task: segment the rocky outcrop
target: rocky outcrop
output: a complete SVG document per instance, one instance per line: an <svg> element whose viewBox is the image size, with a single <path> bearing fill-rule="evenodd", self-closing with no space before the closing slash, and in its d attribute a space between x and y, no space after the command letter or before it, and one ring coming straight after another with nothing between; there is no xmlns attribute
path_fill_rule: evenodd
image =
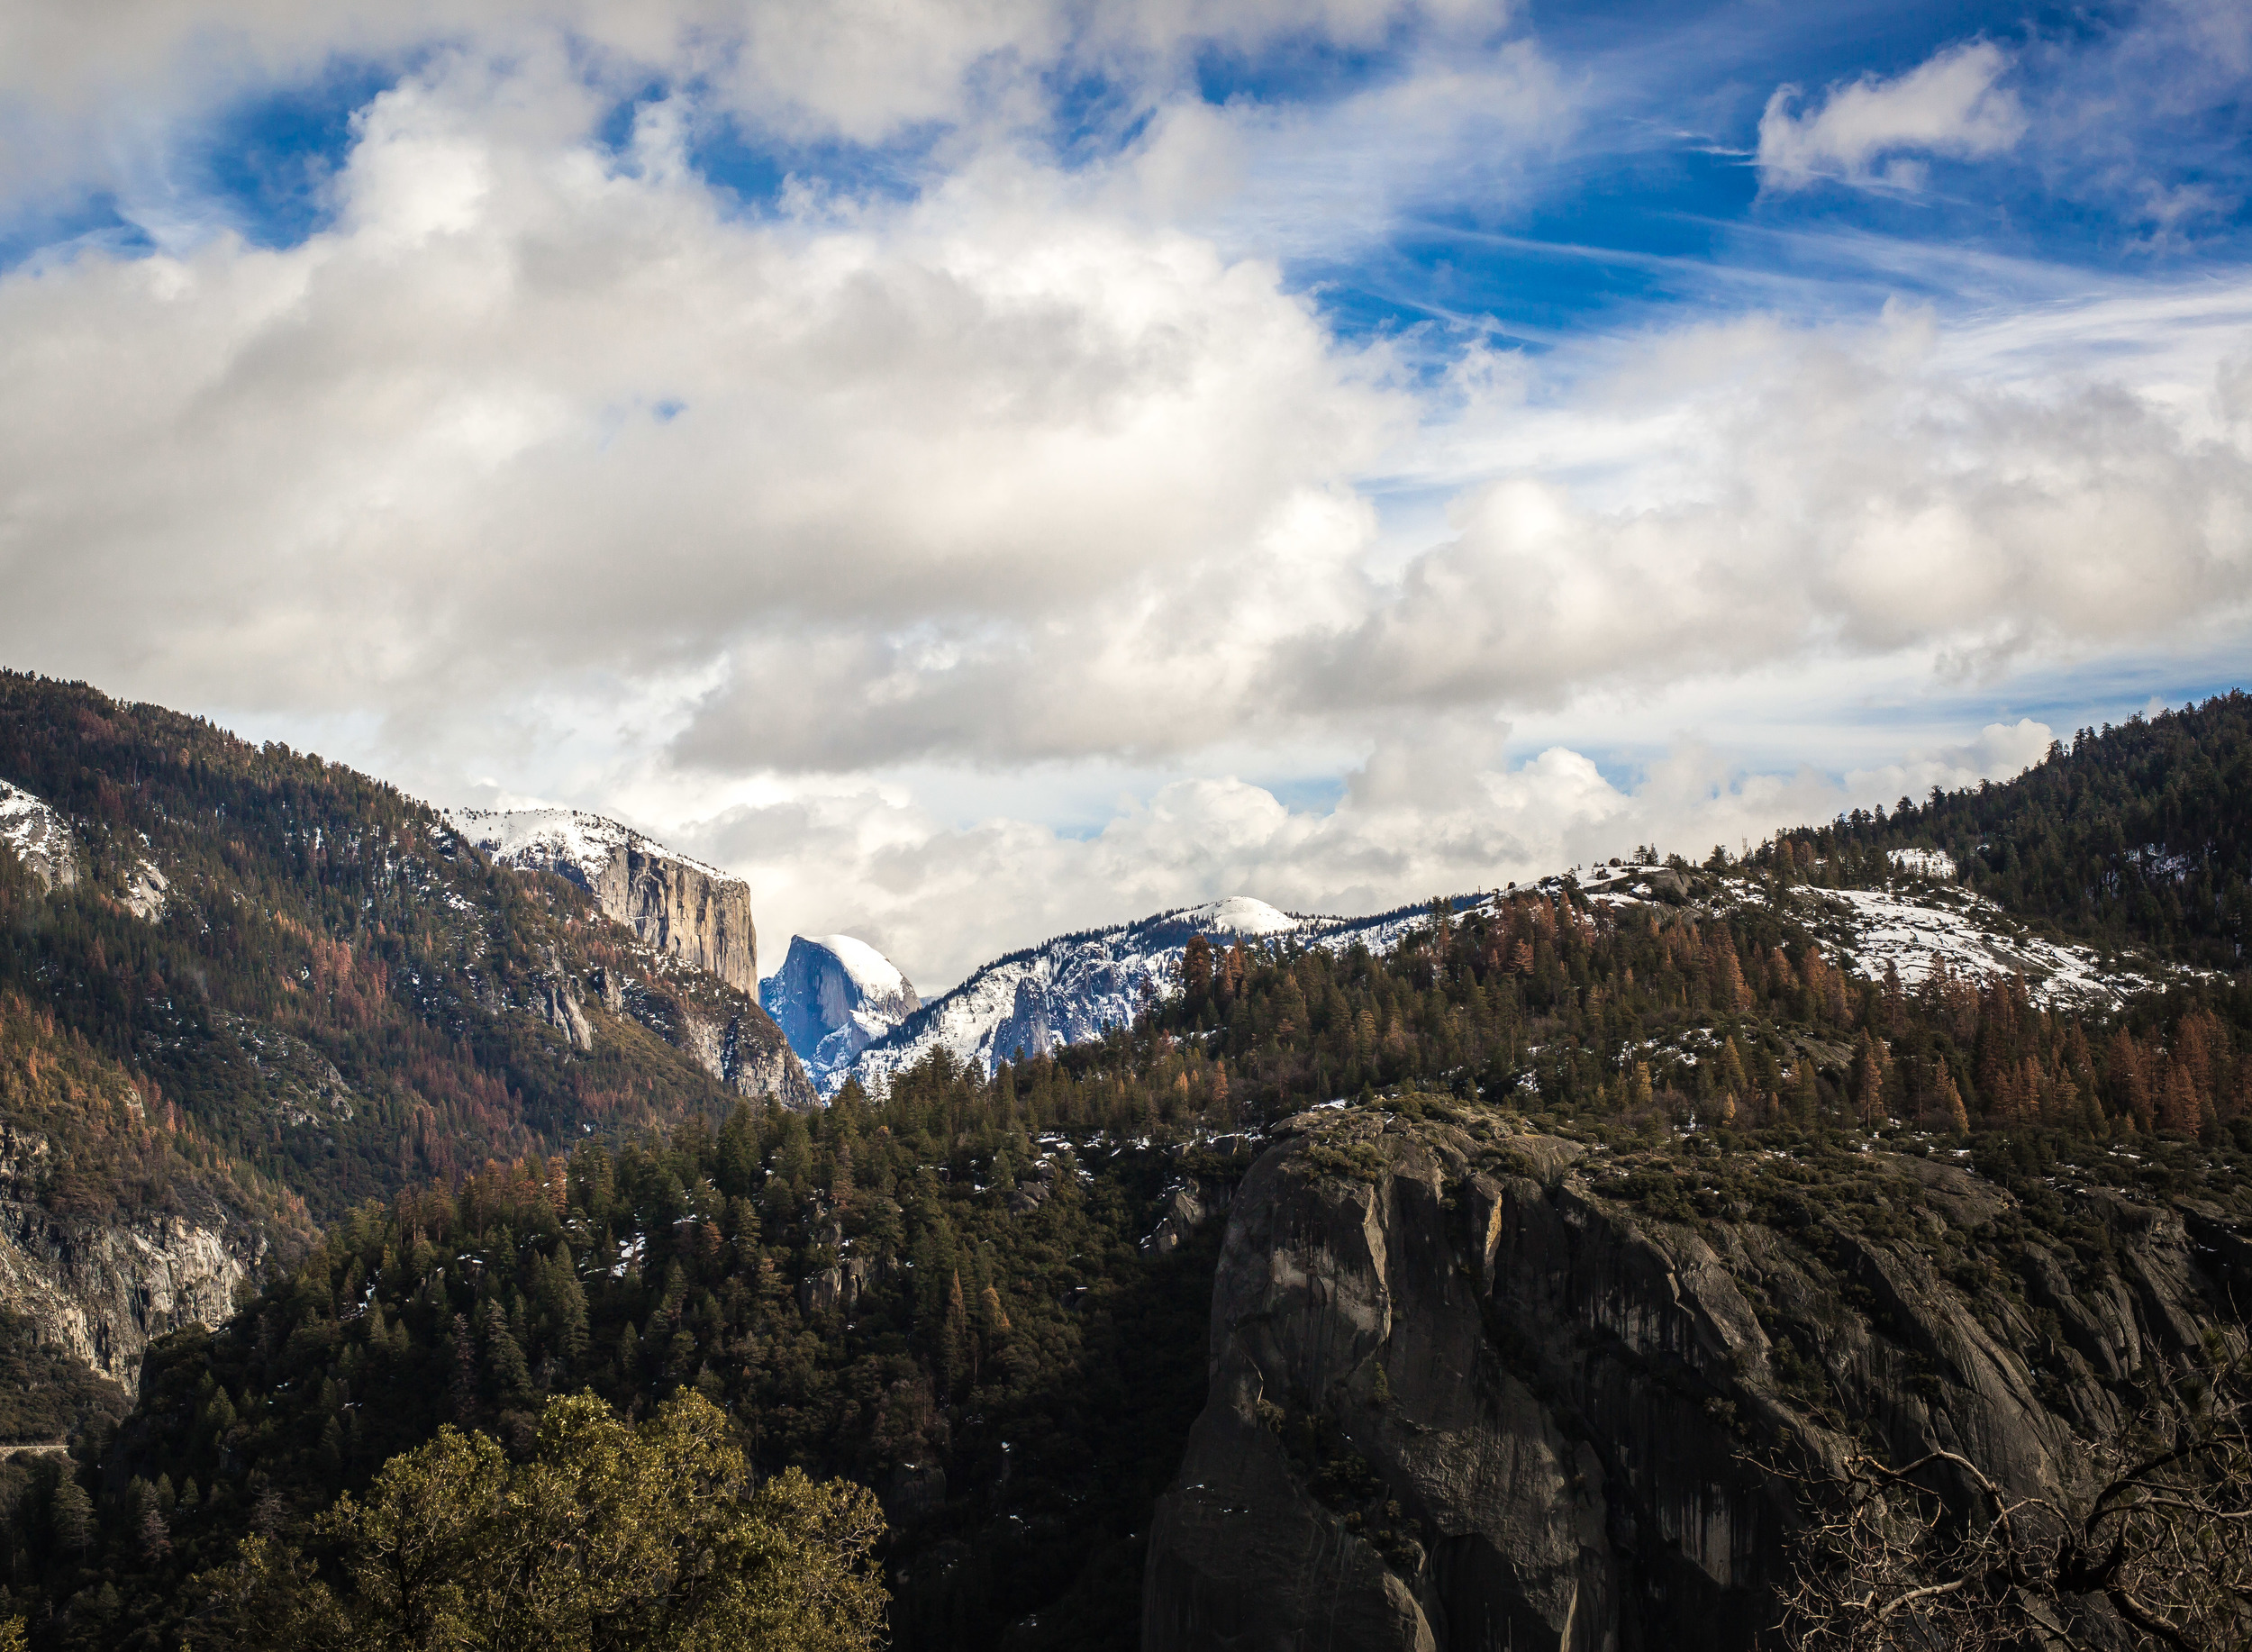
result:
<svg viewBox="0 0 2252 1652"><path fill-rule="evenodd" d="M1229 1208L1235 1189L1230 1185L1189 1177L1169 1189L1161 1208L1162 1214L1153 1231L1141 1241L1139 1248L1144 1256L1163 1257L1176 1249L1198 1228Z"/></svg>
<svg viewBox="0 0 2252 1652"><path fill-rule="evenodd" d="M881 1284L894 1275L894 1265L889 1258L873 1262L867 1258L849 1257L830 1266L816 1271L800 1281L797 1298L802 1311L807 1313L840 1312L849 1320L853 1316L865 1292L874 1284Z"/></svg>
<svg viewBox="0 0 2252 1652"><path fill-rule="evenodd" d="M922 1007L922 1001L901 970L872 948L849 935L817 937L794 936L781 970L759 985L760 1002L781 1028L792 1048L816 1077L849 1064L865 1048Z"/></svg>
<svg viewBox="0 0 2252 1652"><path fill-rule="evenodd" d="M594 1028L580 1001L576 983L567 976L545 978L536 985L535 1009L549 1024L563 1034L574 1049L584 1052L593 1049L595 1039Z"/></svg>
<svg viewBox="0 0 2252 1652"><path fill-rule="evenodd" d="M771 1021L753 1005L747 1005L720 1024L692 1017L698 1060L743 1096L772 1096L794 1108L807 1109L819 1106L819 1097L804 1068Z"/></svg>
<svg viewBox="0 0 2252 1652"><path fill-rule="evenodd" d="M59 814L40 797L4 781L0 781L0 849L13 853L45 890L75 886L81 876L80 857L70 831Z"/></svg>
<svg viewBox="0 0 2252 1652"><path fill-rule="evenodd" d="M1146 1652L1297 1652L1309 1648L1746 1647L1771 1622L1794 1504L1750 1459L1771 1451L1808 1465L1833 1461L1851 1438L1876 1441L1899 1461L1940 1444L1968 1454L2005 1486L2027 1493L2086 1473L2086 1439L2120 1421L2125 1376L2194 1348L2214 1318L2218 1275L2252 1253L2226 1215L2094 1191L2072 1197L2078 1248L2047 1239L2002 1191L1950 1166L1870 1153L1820 1173L1754 1164L1751 1193L1664 1169L1621 1175L1576 1144L1482 1123L1414 1122L1372 1111L1302 1116L1256 1164L1232 1209L1213 1292L1211 1395L1151 1530L1145 1581Z"/></svg>
<svg viewBox="0 0 2252 1652"><path fill-rule="evenodd" d="M455 831L498 861L519 869L551 872L587 889L605 915L631 929L640 942L719 978L737 991L755 997L758 991L757 943L749 885L740 879L660 846L612 820L585 812L556 809L510 811L453 809L441 812Z"/></svg>
<svg viewBox="0 0 2252 1652"><path fill-rule="evenodd" d="M187 1323L221 1324L233 1310L237 1290L249 1284L266 1251L265 1242L250 1229L213 1225L171 1214L106 1221L57 1217L38 1204L0 1199L0 1304L37 1326L42 1341L63 1349L90 1368L133 1392L148 1343Z"/></svg>
<svg viewBox="0 0 2252 1652"><path fill-rule="evenodd" d="M820 1105L819 1094L775 1021L755 1003L707 979L684 979L654 973L639 980L606 973L598 989L607 996L614 983L618 1009L688 1055L714 1077L744 1096L771 1096L794 1108L809 1109Z"/></svg>
<svg viewBox="0 0 2252 1652"><path fill-rule="evenodd" d="M154 922L160 921L168 909L171 896L169 880L154 863L144 858L136 862L125 876L123 897L126 907L144 921Z"/></svg>
<svg viewBox="0 0 2252 1652"><path fill-rule="evenodd" d="M13 1124L0 1124L0 1307L29 1321L41 1340L132 1392L137 1383L144 1349L151 1340L190 1322L219 1325L233 1310L237 1290L247 1284L269 1251L269 1239L257 1227L188 1188L181 1210L129 1215L114 1211L79 1213L50 1208L37 1196L55 1169L56 1151L41 1133Z"/></svg>

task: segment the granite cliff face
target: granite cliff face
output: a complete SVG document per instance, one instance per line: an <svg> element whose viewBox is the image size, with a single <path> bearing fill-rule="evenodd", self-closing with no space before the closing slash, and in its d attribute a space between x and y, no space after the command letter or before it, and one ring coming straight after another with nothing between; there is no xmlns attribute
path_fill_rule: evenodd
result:
<svg viewBox="0 0 2252 1652"><path fill-rule="evenodd" d="M748 884L696 863L666 853L639 837L631 837L593 883L593 893L604 912L631 928L642 941L722 980L739 992L755 997L758 985L757 944Z"/></svg>
<svg viewBox="0 0 2252 1652"><path fill-rule="evenodd" d="M137 1384L143 1353L150 1342L188 1323L222 1324L233 1310L238 1289L251 1284L268 1247L264 1238L248 1225L209 1223L174 1214L111 1221L59 1218L35 1203L0 1199L0 1304L35 1324L41 1339L132 1393Z"/></svg>
<svg viewBox="0 0 2252 1652"><path fill-rule="evenodd" d="M1999 1187L1947 1163L1878 1152L1798 1164L1787 1157L1678 1154L1658 1169L1468 1113L1444 1123L1358 1111L1301 1115L1255 1166L1232 1207L1213 1297L1211 1396L1152 1528L1145 1580L1146 1652L1310 1652L1310 1648L1747 1647L1772 1622L1793 1505L1746 1457L1775 1451L1806 1465L1834 1461L1855 1431L1903 1459L1941 1444L1977 1459L2007 1488L2028 1493L2086 1473L2087 1441L2122 1421L2129 1379L2197 1347L2229 1290L2252 1301L2252 1248L2219 1210L2086 1185L2034 1217Z"/></svg>
<svg viewBox="0 0 2252 1652"><path fill-rule="evenodd" d="M865 1048L922 1007L922 1000L902 972L874 949L849 935L793 937L781 970L760 985L761 1003L781 1028L792 1048L817 1078L850 1064Z"/></svg>
<svg viewBox="0 0 2252 1652"><path fill-rule="evenodd" d="M28 1321L41 1339L132 1393L148 1343L187 1323L222 1324L233 1311L238 1288L250 1284L272 1241L259 1227L193 1187L181 1188L178 1209L128 1215L114 1210L75 1212L38 1196L54 1166L51 1144L39 1133L0 1123L0 1307Z"/></svg>
<svg viewBox="0 0 2252 1652"><path fill-rule="evenodd" d="M442 812L453 828L495 859L519 869L550 871L590 891L604 913L631 930L642 943L717 977L737 991L755 998L758 992L757 942L748 884L718 869L668 850L606 817L571 810L491 811L456 809Z"/></svg>
<svg viewBox="0 0 2252 1652"><path fill-rule="evenodd" d="M707 1072L746 1096L772 1095L797 1108L818 1105L819 1095L781 1030L758 1003L757 946L748 884L715 868L666 849L604 816L570 810L488 811L457 809L441 812L453 831L496 861L518 870L551 872L590 892L602 913L630 931L634 943L621 964L595 969L583 985L554 968L531 1007L581 1051L590 1050L597 1036L591 1004L630 1016L695 1060Z"/></svg>

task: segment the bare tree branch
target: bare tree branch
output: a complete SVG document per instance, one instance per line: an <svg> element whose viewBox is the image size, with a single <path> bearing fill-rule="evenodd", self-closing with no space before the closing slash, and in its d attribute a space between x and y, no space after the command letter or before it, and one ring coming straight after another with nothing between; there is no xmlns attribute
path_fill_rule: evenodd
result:
<svg viewBox="0 0 2252 1652"><path fill-rule="evenodd" d="M1993 1652L2035 1646L2210 1652L2252 1647L2252 1440L2247 1440L2247 1390L2233 1365L2177 1383L2172 1371L2156 1373L2143 1412L2113 1437L2091 1442L2092 1474L2071 1486L2005 1487L1963 1452L1938 1448L1897 1466L1871 1453L1854 1453L1823 1471L1769 1461L1766 1469L1796 1486L1807 1520L1793 1542L1793 1575L1777 1628L1788 1647L1816 1652Z"/></svg>

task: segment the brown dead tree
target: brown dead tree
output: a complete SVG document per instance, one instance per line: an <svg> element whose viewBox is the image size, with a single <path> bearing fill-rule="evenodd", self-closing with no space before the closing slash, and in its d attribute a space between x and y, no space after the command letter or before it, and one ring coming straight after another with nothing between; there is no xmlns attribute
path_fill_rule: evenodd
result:
<svg viewBox="0 0 2252 1652"><path fill-rule="evenodd" d="M2093 1448L2093 1470L2075 1491L2013 1495L1964 1454L1941 1448L1897 1466L1868 1453L1849 1455L1830 1473L1767 1465L1798 1489L1809 1518L1792 1545L1793 1582L1784 1589L1776 1644L1810 1652L1983 1652L2020 1648L2170 1648L2172 1652L2219 1652L2252 1647L2252 1451L2245 1386L2231 1369L2207 1384L2159 1382L2155 1399L2129 1429Z"/></svg>

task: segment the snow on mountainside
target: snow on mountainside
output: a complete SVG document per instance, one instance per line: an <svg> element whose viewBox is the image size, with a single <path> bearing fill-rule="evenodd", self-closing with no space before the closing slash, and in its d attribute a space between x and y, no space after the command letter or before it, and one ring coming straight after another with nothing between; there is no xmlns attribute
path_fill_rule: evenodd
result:
<svg viewBox="0 0 2252 1652"><path fill-rule="evenodd" d="M1939 967L1975 978L2022 975L2036 1003L2094 1009L2117 1003L2134 994L2199 973L2140 957L2106 957L2089 948L2045 938L1992 901L1952 884L1955 863L1941 852L1896 850L1891 858L1902 876L1882 887L1826 888L1803 885L1782 894L1788 914L1814 932L1845 967L1864 977L1881 980L1889 966L1908 988L1926 981ZM1594 867L1581 882L1595 903L1613 909L1689 894L1690 883L1679 873L1654 867ZM1691 903L1697 907L1731 906L1766 897L1748 882L1707 880L1707 898Z"/></svg>
<svg viewBox="0 0 2252 1652"><path fill-rule="evenodd" d="M902 972L877 950L854 937L839 934L812 938L794 936L782 969L760 982L759 997L817 1083L832 1069L849 1064L870 1043L884 1037L922 1006L922 1001Z"/></svg>
<svg viewBox="0 0 2252 1652"><path fill-rule="evenodd" d="M75 885L78 876L77 858L68 828L52 807L33 794L0 780L0 845L11 849L41 885L50 889Z"/></svg>
<svg viewBox="0 0 2252 1652"><path fill-rule="evenodd" d="M2090 949L2051 941L2030 932L1993 903L1965 891L1892 888L1808 891L1815 912L1810 926L1849 958L1858 974L1880 979L1890 963L1905 986L1921 983L1942 961L1950 972L1975 976L2023 974L2037 1003L2101 1008L2182 972L2102 958Z"/></svg>
<svg viewBox="0 0 2252 1652"><path fill-rule="evenodd" d="M735 881L730 874L641 838L620 822L589 812L560 808L504 811L447 807L438 812L455 831L495 859L513 867L553 871L592 891L618 855L637 840L652 853L715 879Z"/></svg>
<svg viewBox="0 0 2252 1652"><path fill-rule="evenodd" d="M757 949L749 885L744 880L655 843L615 821L588 812L563 809L499 811L457 808L439 811L455 832L498 862L518 870L553 872L589 891L605 914L633 930L641 941L717 976L747 997L758 994Z"/></svg>
<svg viewBox="0 0 2252 1652"><path fill-rule="evenodd" d="M1951 881L1957 876L1957 868L1953 858L1943 850L1918 849L1903 849L1888 850L1887 858L1893 867L1910 875Z"/></svg>
<svg viewBox="0 0 2252 1652"><path fill-rule="evenodd" d="M1410 927L1428 920L1420 904L1357 920L1293 914L1250 897L1238 896L1156 915L1134 923L1061 937L987 964L845 1064L833 1067L817 1080L824 1094L833 1094L851 1076L876 1090L937 1048L945 1048L958 1059L990 1069L1021 1048L1027 1055L1100 1036L1105 1027L1131 1022L1147 992L1164 992L1176 976L1182 951L1194 935L1256 940L1293 938L1304 944L1343 949L1358 940L1376 951L1388 950Z"/></svg>

